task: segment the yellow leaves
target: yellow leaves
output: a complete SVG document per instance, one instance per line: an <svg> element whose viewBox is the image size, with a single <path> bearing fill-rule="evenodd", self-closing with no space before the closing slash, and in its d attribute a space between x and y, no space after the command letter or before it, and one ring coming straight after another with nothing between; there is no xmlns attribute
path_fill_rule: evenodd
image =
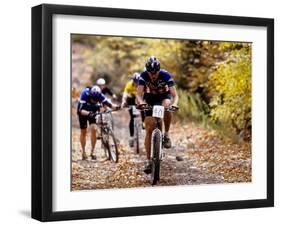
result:
<svg viewBox="0 0 281 226"><path fill-rule="evenodd" d="M246 122L251 120L251 83L251 60L252 56L250 43L228 42L189 40L181 40L149 38L116 37L106 36L94 36L72 35L74 46L78 44L84 46L83 52L75 55L82 55L80 61L73 59L73 66L80 64L79 70L73 70L73 73L79 73L79 81L83 77L84 81L88 80L86 85L91 85L100 75L104 76L109 87L113 89L114 93L121 93L126 82L132 73L143 70L145 62L148 56L153 55L157 56L160 60L162 68L170 72L174 77L177 87L183 90L179 92L180 98L180 110L179 114L182 119L188 115L203 121L210 116L213 121L226 122L233 125L240 130L246 126ZM198 98L196 93L201 94ZM72 49L76 51L77 47Z"/></svg>
<svg viewBox="0 0 281 226"><path fill-rule="evenodd" d="M211 117L215 120L226 121L231 118L236 127L240 129L245 129L246 123L252 117L248 114L246 114L251 108L251 52L249 47L239 48L239 50L233 50L230 54L228 58L225 62L219 64L217 70L210 77L210 88L216 90L220 92L219 96L221 97L222 103L218 105L218 96L213 96L210 103L212 108L211 113ZM222 49L229 48L235 48L235 45L227 43L228 44L222 44Z"/></svg>

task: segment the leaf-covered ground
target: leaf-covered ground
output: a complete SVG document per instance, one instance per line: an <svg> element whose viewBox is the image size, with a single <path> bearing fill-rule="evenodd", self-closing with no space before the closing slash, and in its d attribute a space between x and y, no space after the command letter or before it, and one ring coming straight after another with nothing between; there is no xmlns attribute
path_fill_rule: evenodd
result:
<svg viewBox="0 0 281 226"><path fill-rule="evenodd" d="M245 142L236 144L221 136L217 131L201 128L191 123L186 125L176 124L172 126L170 132L173 144L173 148L165 150L165 156L161 164L161 178L158 186L226 183L251 182L251 146L249 142ZM141 154L136 154L134 150L128 147L128 116L126 112L122 111L114 114L115 124L115 134L119 141L120 158L118 164L105 160L104 152L98 139L96 149L97 160L81 160L81 154L79 140L79 129L75 123L73 124L72 135L72 190L82 190L110 188L119 188L142 187L151 186L149 181L150 177L143 172L145 157L145 152L142 146ZM89 134L87 140L87 149L88 155L90 150ZM77 120L73 117L73 121Z"/></svg>

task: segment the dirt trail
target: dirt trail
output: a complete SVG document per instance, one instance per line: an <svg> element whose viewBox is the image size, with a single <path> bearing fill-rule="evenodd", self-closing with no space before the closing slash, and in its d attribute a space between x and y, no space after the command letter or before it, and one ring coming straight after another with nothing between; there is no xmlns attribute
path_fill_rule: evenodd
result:
<svg viewBox="0 0 281 226"><path fill-rule="evenodd" d="M197 184L231 183L242 182L251 182L251 144L247 142L235 144L221 136L217 131L201 128L189 122L187 125L178 124L172 125L170 131L173 147L165 151L166 155L161 164L161 178L158 186L166 185ZM72 107L72 190L80 190L108 188L139 187L151 186L149 182L149 176L143 172L145 157L143 146L140 155L135 154L134 150L128 147L128 126L129 116L126 111L122 111L114 113L115 127L115 135L120 141L119 148L120 154L119 163L116 164L109 161L105 161L103 149L101 147L100 140L97 141L96 149L97 161L82 161L81 156L79 138L79 125L76 114L76 106L81 90L90 83L93 70L92 65L86 62L91 62L91 58L86 60L85 54L89 52L86 47L80 44L74 44L72 51L72 98L73 96ZM90 147L90 140L88 133L86 149L89 155ZM179 157L183 161L178 161Z"/></svg>
<svg viewBox="0 0 281 226"><path fill-rule="evenodd" d="M170 130L173 146L171 149L165 149L165 155L164 159L161 163L161 171L160 182L156 186L179 185L204 184L226 183L233 182L251 182L251 147L248 143L236 144L226 142L216 131L199 128L192 124L188 125L178 125L172 125ZM105 160L104 152L101 146L100 140L97 141L96 149L97 161L87 160L81 161L81 156L79 138L79 128L74 124L72 135L73 148L72 151L72 190L78 190L91 189L141 187L151 186L149 182L150 176L143 172L145 158L146 158L144 149L142 144L140 155L136 154L134 150L128 147L128 120L129 114L125 111L121 111L114 114L115 128L115 135L120 142L119 144L120 158L117 164ZM90 151L90 141L88 135L86 150Z"/></svg>

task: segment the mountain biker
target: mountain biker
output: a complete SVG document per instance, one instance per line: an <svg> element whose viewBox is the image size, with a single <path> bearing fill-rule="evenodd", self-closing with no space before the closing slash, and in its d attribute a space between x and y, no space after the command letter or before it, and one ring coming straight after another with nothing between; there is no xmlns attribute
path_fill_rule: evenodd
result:
<svg viewBox="0 0 281 226"><path fill-rule="evenodd" d="M178 102L178 95L175 87L175 83L173 78L171 74L164 70L160 68L160 62L154 55L148 58L145 64L145 70L141 73L137 90L137 100L140 106L146 104L153 106L157 104L166 107L172 106L177 108ZM153 112L146 112L145 123L146 134L145 137L145 147L147 155L147 160L145 168L145 173L151 173L150 149L151 147L151 133L155 126L155 120L151 117L152 113ZM165 148L171 148L171 140L169 136L169 130L171 122L172 117L171 112L165 112L164 115L164 128L165 126L163 144Z"/></svg>
<svg viewBox="0 0 281 226"><path fill-rule="evenodd" d="M93 87L87 87L82 91L77 107L77 112L81 131L80 132L80 141L82 149L82 159L86 161L87 157L85 150L86 143L87 123L89 122L90 129L91 133L91 147L92 145L91 153L91 157L94 161L97 158L94 154L94 150L96 142L96 129L95 122L96 124L95 113L100 110L101 104L104 105L117 109L118 107L117 105L113 104L102 94L101 90L98 86L94 85Z"/></svg>
<svg viewBox="0 0 281 226"><path fill-rule="evenodd" d="M115 95L110 88L106 87L106 82L104 78L100 78L96 81L96 85L100 87L101 91L104 95L108 95L114 99L117 99L116 93Z"/></svg>
<svg viewBox="0 0 281 226"><path fill-rule="evenodd" d="M139 77L140 79L140 74L136 72L131 77L130 81L127 82L125 87L124 90L122 98L121 108L123 108L126 106L131 106L136 105L136 91L138 83ZM131 107L129 110L130 117L129 126L130 137L129 142L129 146L132 147L133 147L134 143L134 119L133 110ZM142 118L144 119L143 115L142 113Z"/></svg>

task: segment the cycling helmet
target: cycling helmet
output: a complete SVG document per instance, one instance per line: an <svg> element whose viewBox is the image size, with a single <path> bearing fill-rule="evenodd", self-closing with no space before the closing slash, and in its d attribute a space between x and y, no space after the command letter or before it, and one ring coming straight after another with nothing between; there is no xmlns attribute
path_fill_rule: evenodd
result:
<svg viewBox="0 0 281 226"><path fill-rule="evenodd" d="M101 90L98 86L94 85L91 89L90 91L90 95L93 97L98 97L101 92Z"/></svg>
<svg viewBox="0 0 281 226"><path fill-rule="evenodd" d="M140 77L140 74L136 72L136 73L133 74L131 78L136 84L137 84Z"/></svg>
<svg viewBox="0 0 281 226"><path fill-rule="evenodd" d="M106 82L105 81L103 78L99 78L96 82L97 85L105 85Z"/></svg>
<svg viewBox="0 0 281 226"><path fill-rule="evenodd" d="M160 69L160 61L154 56L152 56L147 59L149 60L147 60L145 65L146 71L151 72L158 72Z"/></svg>

